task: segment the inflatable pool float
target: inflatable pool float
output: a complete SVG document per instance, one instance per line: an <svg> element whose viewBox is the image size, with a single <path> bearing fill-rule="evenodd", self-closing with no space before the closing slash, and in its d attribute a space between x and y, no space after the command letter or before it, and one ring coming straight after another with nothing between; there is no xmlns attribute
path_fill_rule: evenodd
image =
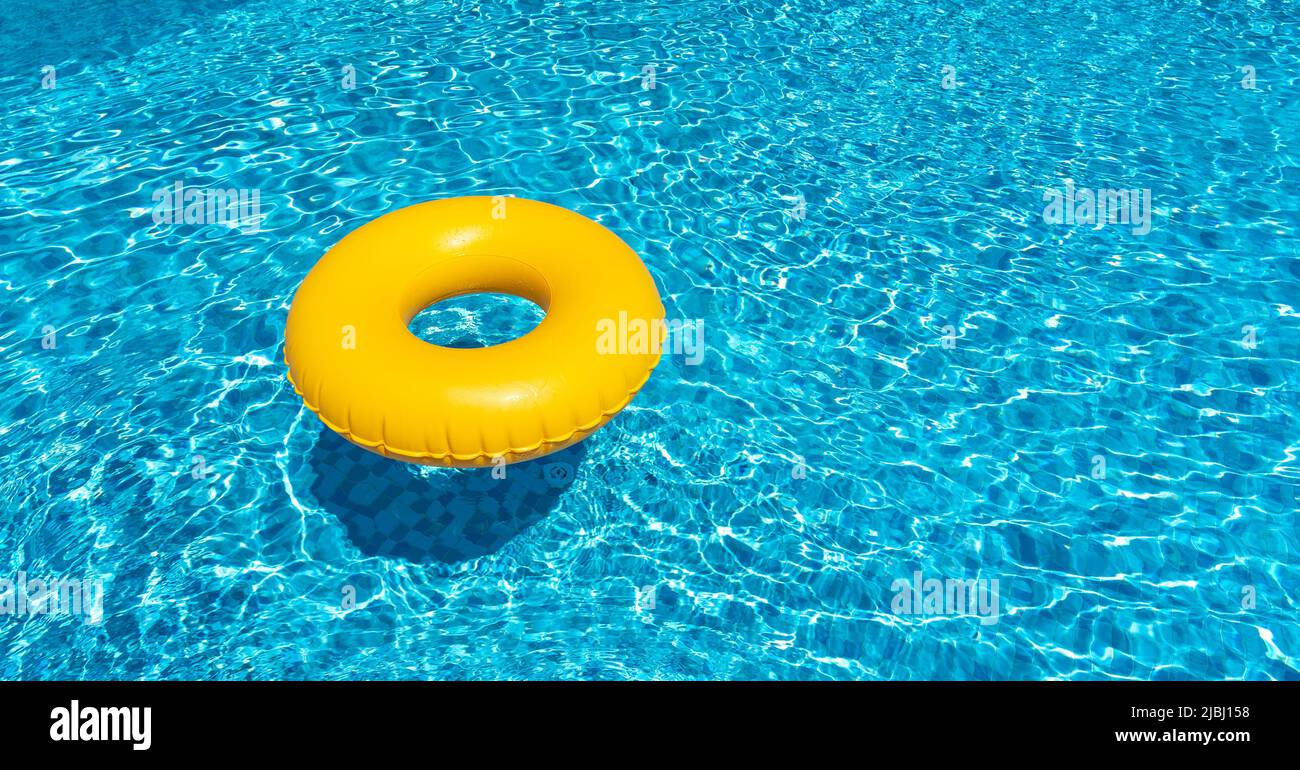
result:
<svg viewBox="0 0 1300 770"><path fill-rule="evenodd" d="M426 465L477 466L532 459L574 444L600 428L631 401L658 362L664 337L664 310L652 278L637 255L613 233L590 219L554 205L516 198L462 197L418 204L384 215L348 234L311 269L293 299L285 331L285 360L294 390L325 425L357 445L389 458ZM487 292L507 293L533 301L546 312L540 324L522 337L488 348L452 349L425 342L409 331L408 324L423 308L455 296ZM602 332L641 330L641 338L613 348L599 344Z"/></svg>

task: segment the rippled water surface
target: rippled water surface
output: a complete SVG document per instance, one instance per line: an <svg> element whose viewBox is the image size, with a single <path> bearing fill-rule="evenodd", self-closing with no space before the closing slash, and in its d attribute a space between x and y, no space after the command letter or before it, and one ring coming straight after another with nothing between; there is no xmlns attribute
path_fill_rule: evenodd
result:
<svg viewBox="0 0 1300 770"><path fill-rule="evenodd" d="M104 579L103 622L49 614L0 614L0 674L6 678L1300 678L1297 486L1300 482L1300 26L1294 4L1255 2L670 2L171 2L10 3L0 17L0 447L0 575ZM324 429L287 384L280 347L289 300L315 259L353 228L409 203L464 194L525 196L565 206L609 226L645 259L672 317L704 323L705 357L667 356L633 405L588 441L494 479L487 471L418 470L359 451ZM154 223L154 193L173 184L258 191L261 227ZM1150 228L1048 222L1044 192L1076 186L1150 190ZM497 298L424 312L411 327L427 338L473 340L537 322L527 309ZM998 580L998 612L905 613L895 580Z"/></svg>

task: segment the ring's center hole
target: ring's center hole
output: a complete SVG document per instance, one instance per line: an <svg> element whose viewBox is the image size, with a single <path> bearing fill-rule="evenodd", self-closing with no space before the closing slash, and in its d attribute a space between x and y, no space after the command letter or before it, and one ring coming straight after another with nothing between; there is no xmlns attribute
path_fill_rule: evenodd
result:
<svg viewBox="0 0 1300 770"><path fill-rule="evenodd" d="M536 327L546 315L542 308L531 301L514 295L495 293L475 293L447 299L425 308L412 319L408 327L414 335L429 343L449 348L479 348L502 344L523 336Z"/></svg>

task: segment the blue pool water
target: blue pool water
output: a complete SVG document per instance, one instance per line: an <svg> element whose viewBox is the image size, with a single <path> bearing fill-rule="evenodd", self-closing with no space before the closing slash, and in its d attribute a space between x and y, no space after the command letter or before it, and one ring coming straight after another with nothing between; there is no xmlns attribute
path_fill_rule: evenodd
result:
<svg viewBox="0 0 1300 770"><path fill-rule="evenodd" d="M103 579L103 619L47 612L0 613L0 676L7 678L734 678L1027 679L1300 678L1298 487L1300 474L1300 10L1272 2L842 2L838 0L643 2L326 1L6 3L0 18L0 501L0 578ZM667 355L633 405L589 441L506 474L410 468L360 451L323 429L286 383L281 335L292 294L316 259L351 229L408 203L464 194L525 196L565 206L609 226L645 259L672 318L703 323L705 356ZM258 191L260 227L155 222L153 195L173 184ZM1149 227L1052 221L1044 200L1065 185L1150 191ZM518 304L491 297L421 314L416 333L467 344L537 322ZM920 579L997 581L998 608L908 612L898 598Z"/></svg>

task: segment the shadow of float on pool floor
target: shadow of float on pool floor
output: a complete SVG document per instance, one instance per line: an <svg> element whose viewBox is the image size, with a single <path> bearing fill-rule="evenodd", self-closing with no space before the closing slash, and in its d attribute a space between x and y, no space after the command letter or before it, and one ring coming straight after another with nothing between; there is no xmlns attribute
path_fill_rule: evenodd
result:
<svg viewBox="0 0 1300 770"><path fill-rule="evenodd" d="M572 483L586 453L581 443L536 460L507 466L505 478L494 478L491 468L457 469L434 468L424 469L381 457L354 445L324 427L309 460L316 477L310 488L316 500L343 523L351 540L365 555L404 559L411 562L452 564L494 553L528 527L545 517L555 506L559 497Z"/></svg>

